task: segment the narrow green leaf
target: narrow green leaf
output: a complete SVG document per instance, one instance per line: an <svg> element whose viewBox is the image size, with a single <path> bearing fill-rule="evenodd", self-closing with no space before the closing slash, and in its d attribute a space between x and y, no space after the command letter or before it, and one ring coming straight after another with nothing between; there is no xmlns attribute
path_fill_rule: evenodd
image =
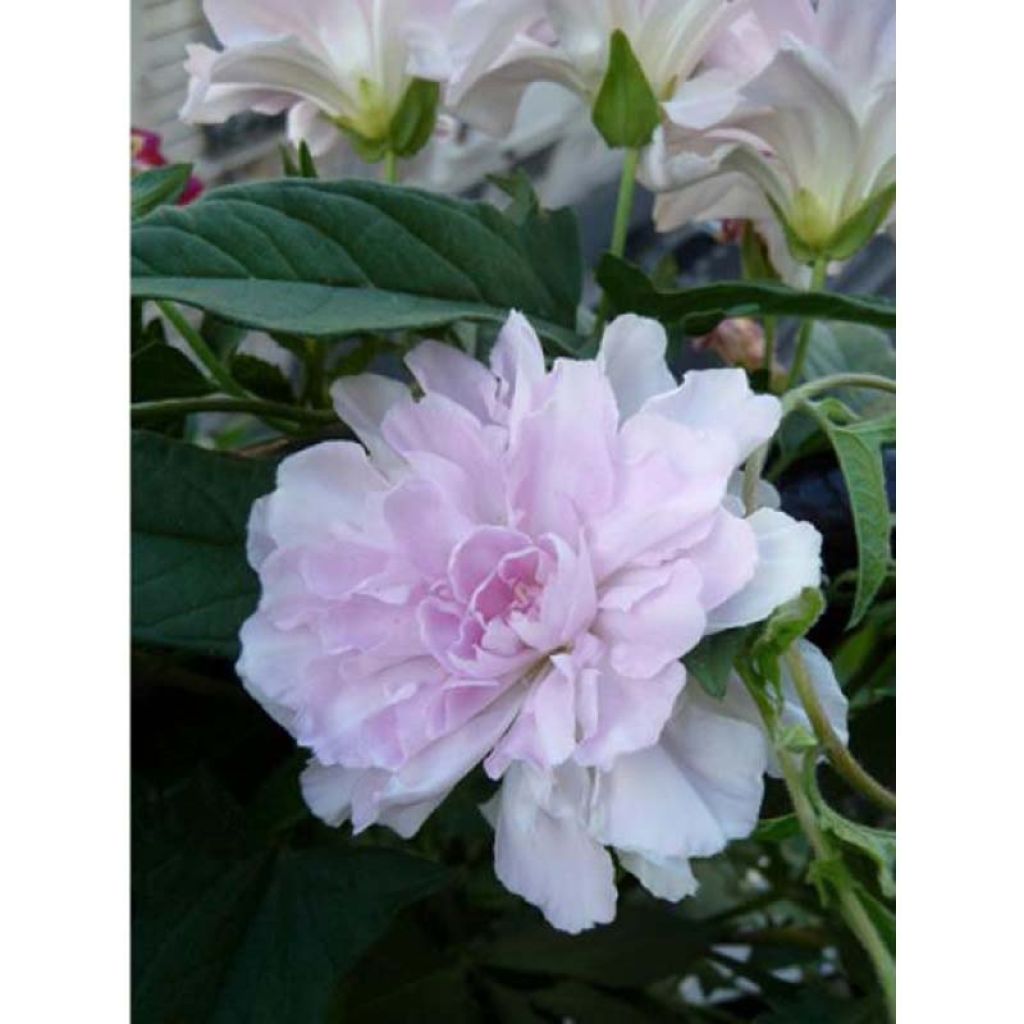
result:
<svg viewBox="0 0 1024 1024"><path fill-rule="evenodd" d="M274 489L275 465L215 453L140 430L132 435L132 636L136 641L232 658L238 655L238 632L244 619L256 608L259 584L247 562L245 552L246 528L252 501Z"/></svg>
<svg viewBox="0 0 1024 1024"><path fill-rule="evenodd" d="M139 173L131 180L131 214L133 219L143 216L163 205L176 202L184 191L191 176L192 164L175 164Z"/></svg>
<svg viewBox="0 0 1024 1024"><path fill-rule="evenodd" d="M819 820L824 827L844 843L860 851L875 863L880 891L888 899L895 899L896 893L895 871L896 867L896 834L892 831L870 827L852 821L837 812L824 801L818 800Z"/></svg>
<svg viewBox="0 0 1024 1024"><path fill-rule="evenodd" d="M319 176L309 147L305 140L301 140L298 149L298 168L301 177L308 179L317 179Z"/></svg>
<svg viewBox="0 0 1024 1024"><path fill-rule="evenodd" d="M611 254L604 254L597 270L597 279L618 312L631 312L655 318L668 325L682 324L687 333L705 333L726 317L775 315L863 323L886 328L896 327L895 307L890 301L874 297L854 296L831 292L801 292L779 283L767 282L729 282L671 291L657 290L641 269Z"/></svg>
<svg viewBox="0 0 1024 1024"><path fill-rule="evenodd" d="M827 411L831 408L827 401L815 404L815 413L834 449L845 481L852 511L858 552L857 581L849 627L855 626L863 617L887 577L890 558L891 519L881 446L895 442L895 415L844 425L837 425Z"/></svg>
<svg viewBox="0 0 1024 1024"><path fill-rule="evenodd" d="M290 147L282 144L279 148L282 164L282 171L285 177L302 177L301 172L292 154Z"/></svg>
<svg viewBox="0 0 1024 1024"><path fill-rule="evenodd" d="M138 222L133 229L133 293L138 297L166 298L196 306L231 321L266 331L317 337L442 326L463 319L503 323L512 308L525 313L543 337L574 354L580 343L574 331L583 280L575 215L569 210L543 211L516 225L492 206L366 181L329 182L288 179L217 189L184 209L163 209Z"/></svg>
<svg viewBox="0 0 1024 1024"><path fill-rule="evenodd" d="M745 626L706 636L683 660L688 673L694 676L706 692L714 698L721 699L726 691L736 657L742 649L749 634Z"/></svg>
<svg viewBox="0 0 1024 1024"><path fill-rule="evenodd" d="M891 953L895 956L896 948L896 917L892 910L868 892L863 886L855 884L855 889L876 929Z"/></svg>
<svg viewBox="0 0 1024 1024"><path fill-rule="evenodd" d="M789 814L777 818L763 819L759 823L750 837L755 840L765 842L781 842L801 834L801 827L798 819L795 814Z"/></svg>
<svg viewBox="0 0 1024 1024"><path fill-rule="evenodd" d="M768 681L777 688L781 685L780 660L785 652L794 642L807 634L824 610L825 600L819 589L807 587L795 598L776 609L764 624L750 648L750 659L756 667L761 678Z"/></svg>
<svg viewBox="0 0 1024 1024"><path fill-rule="evenodd" d="M649 144L660 122L660 106L646 75L633 50L628 38L622 30L616 29L611 36L608 67L596 98L592 112L593 123L610 148L638 149Z"/></svg>

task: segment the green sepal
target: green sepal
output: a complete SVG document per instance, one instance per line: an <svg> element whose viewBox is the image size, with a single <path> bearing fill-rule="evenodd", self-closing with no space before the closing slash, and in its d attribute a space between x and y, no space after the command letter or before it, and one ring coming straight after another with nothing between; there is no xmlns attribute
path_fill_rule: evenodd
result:
<svg viewBox="0 0 1024 1024"><path fill-rule="evenodd" d="M839 260L849 259L857 252L877 233L894 205L896 196L896 182L876 193L862 204L856 213L844 222L828 243L828 255L830 259Z"/></svg>
<svg viewBox="0 0 1024 1024"><path fill-rule="evenodd" d="M389 127L389 150L399 157L408 158L419 152L428 142L433 132L436 121L440 90L439 82L416 78L408 87Z"/></svg>
<svg viewBox="0 0 1024 1024"><path fill-rule="evenodd" d="M660 107L656 96L624 32L617 29L611 36L608 67L594 103L592 114L593 123L610 148L639 149L649 144L660 121Z"/></svg>

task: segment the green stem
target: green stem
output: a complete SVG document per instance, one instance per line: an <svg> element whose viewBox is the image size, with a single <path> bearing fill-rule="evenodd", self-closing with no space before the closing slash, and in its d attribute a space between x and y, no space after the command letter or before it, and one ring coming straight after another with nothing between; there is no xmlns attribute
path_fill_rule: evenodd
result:
<svg viewBox="0 0 1024 1024"><path fill-rule="evenodd" d="M641 149L626 149L622 168L610 246L609 251L614 255L619 257L623 256L633 204L637 170L641 153Z"/></svg>
<svg viewBox="0 0 1024 1024"><path fill-rule="evenodd" d="M794 410L802 401L819 392L847 387L874 389L896 394L896 382L889 378L877 375L864 373L840 373L816 379L790 391L783 397L783 414L786 415Z"/></svg>
<svg viewBox="0 0 1024 1024"><path fill-rule="evenodd" d="M892 956L844 871L835 874L831 884L838 897L840 911L848 926L861 944L871 960L884 995L890 1020L895 1022L895 964ZM763 699L757 687L748 685L749 690L763 717L798 821L816 860L824 864L834 863L835 855L828 838L818 824L817 814L805 787L799 767L790 752L777 743L775 737L774 716L767 701ZM809 767L813 770L816 751L810 751L807 755Z"/></svg>
<svg viewBox="0 0 1024 1024"><path fill-rule="evenodd" d="M813 329L814 321L810 319L805 319L801 327L794 357L784 390L788 391L796 385L801 377ZM819 255L814 264L810 289L813 293L820 291L824 288L827 278L828 259Z"/></svg>
<svg viewBox="0 0 1024 1024"><path fill-rule="evenodd" d="M795 688L816 735L834 769L854 788L885 810L894 814L896 810L896 796L871 776L860 764L835 733L820 701L801 654L795 647L790 647L784 655L794 682Z"/></svg>
<svg viewBox="0 0 1024 1024"><path fill-rule="evenodd" d="M309 410L281 403L252 398L209 397L205 398L189 398L160 400L133 404L131 408L133 421L143 421L155 418L206 412L247 413L264 418L271 417L285 419L297 423L321 426L338 422L335 413L325 410Z"/></svg>
<svg viewBox="0 0 1024 1024"><path fill-rule="evenodd" d="M623 256L633 206L637 171L641 153L641 149L626 149L621 174L610 243L608 252L618 257ZM600 336L610 311L610 304L607 294L603 294L595 323L594 336Z"/></svg>
<svg viewBox="0 0 1024 1024"><path fill-rule="evenodd" d="M157 300L157 306L187 343L217 385L226 393L241 399L248 399L250 395L232 377L202 336L169 301Z"/></svg>
<svg viewBox="0 0 1024 1024"><path fill-rule="evenodd" d="M742 490L742 496L745 513L748 517L757 509L757 494L758 486L770 446L770 441L757 449L749 456L744 467Z"/></svg>
<svg viewBox="0 0 1024 1024"><path fill-rule="evenodd" d="M394 151L389 150L385 153L383 165L383 180L389 184L398 184L399 179L398 174L398 158Z"/></svg>
<svg viewBox="0 0 1024 1024"><path fill-rule="evenodd" d="M305 397L306 402L316 408L326 408L330 405L325 387L326 383L326 358L325 343L314 338L306 337L304 341L304 360L306 372Z"/></svg>
<svg viewBox="0 0 1024 1024"><path fill-rule="evenodd" d="M765 342L765 349L763 367L766 373L768 382L768 391L772 390L771 384L776 348L776 334L777 322L775 316L765 316L763 322L763 326Z"/></svg>

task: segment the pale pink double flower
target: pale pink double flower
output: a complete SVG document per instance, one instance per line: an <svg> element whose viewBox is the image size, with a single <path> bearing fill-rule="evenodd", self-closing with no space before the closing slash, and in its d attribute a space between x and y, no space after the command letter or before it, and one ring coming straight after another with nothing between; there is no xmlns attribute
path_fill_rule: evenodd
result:
<svg viewBox="0 0 1024 1024"><path fill-rule="evenodd" d="M243 628L239 672L247 688L313 755L302 782L309 806L331 824L350 819L356 831L378 822L411 836L459 780L480 763L501 786L486 812L496 827L496 870L504 884L540 907L555 926L573 931L613 918L616 898L611 853L657 895L678 899L695 888L688 860L713 854L756 823L769 752L751 706L737 682L722 702L710 699L687 677L680 659L710 632L757 621L819 579L819 535L770 507L745 517L730 489L736 469L777 427L781 410L775 397L753 395L741 370L692 371L678 387L664 363L665 334L657 323L625 315L607 327L597 360L558 359L548 371L534 330L521 315L511 314L485 366L451 347L427 340L406 357L422 398L397 381L373 375L344 378L333 389L337 410L363 442L323 442L283 461L276 490L253 507L249 555L263 585L260 606ZM844 706L826 661L807 655L816 679L841 719Z"/></svg>

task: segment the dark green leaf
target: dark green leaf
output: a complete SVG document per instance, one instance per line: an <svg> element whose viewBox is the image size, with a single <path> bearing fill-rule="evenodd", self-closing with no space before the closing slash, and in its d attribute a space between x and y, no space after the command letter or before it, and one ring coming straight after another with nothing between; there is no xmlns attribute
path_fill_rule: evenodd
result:
<svg viewBox="0 0 1024 1024"><path fill-rule="evenodd" d="M178 300L254 328L316 337L447 325L461 319L503 323L512 308L527 314L542 336L573 352L579 343L573 332L583 278L573 212L552 211L516 226L492 206L364 181L321 182L286 180L218 189L184 209L161 209L133 229L133 289L136 295Z"/></svg>
<svg viewBox="0 0 1024 1024"><path fill-rule="evenodd" d="M569 981L539 992L534 998L535 1005L552 1014L560 1021L578 1021L587 1024L651 1024L652 1018L650 1014L631 1005L622 999L581 983Z"/></svg>
<svg viewBox="0 0 1024 1024"><path fill-rule="evenodd" d="M540 925L497 940L481 949L479 957L483 963L505 970L570 978L616 988L642 987L671 975L684 974L691 963L704 952L713 939L712 933L697 922L689 921L666 909L621 906L614 922L574 936L558 932L546 925Z"/></svg>
<svg viewBox="0 0 1024 1024"><path fill-rule="evenodd" d="M398 910L435 890L446 881L447 871L434 863L393 851L351 848L278 849L254 846L238 806L216 786L191 784L171 801L146 802L136 813L133 864L133 1019L141 1024L262 1024L315 1024L323 1019L338 980L385 930Z"/></svg>
<svg viewBox="0 0 1024 1024"><path fill-rule="evenodd" d="M163 205L176 202L184 191L191 176L192 168L191 164L175 164L139 173L131 180L131 214L133 219L147 214Z"/></svg>
<svg viewBox="0 0 1024 1024"><path fill-rule="evenodd" d="M895 327L895 306L889 301L874 297L854 296L831 292L801 292L779 283L763 282L739 282L721 283L674 291L658 291L640 268L607 253L598 266L597 279L617 311L635 313L655 318L668 325L682 323L688 334L705 334L724 318L739 316L788 316L862 323L889 328Z"/></svg>
<svg viewBox="0 0 1024 1024"><path fill-rule="evenodd" d="M592 114L593 123L610 148L638 149L649 144L660 122L660 108L658 100L624 32L617 28L611 36L608 67L594 103Z"/></svg>
<svg viewBox="0 0 1024 1024"><path fill-rule="evenodd" d="M140 402L171 398L184 398L209 394L214 390L210 383L189 359L181 352L162 342L151 342L134 352L131 359L131 402Z"/></svg>
<svg viewBox="0 0 1024 1024"><path fill-rule="evenodd" d="M772 1012L760 1015L755 1019L755 1024L877 1024L884 1019L884 1014L876 999L845 999L817 988L802 990L793 1000L775 1001L776 1005Z"/></svg>
<svg viewBox="0 0 1024 1024"><path fill-rule="evenodd" d="M246 353L235 353L230 362L230 372L237 382L252 393L267 400L288 403L294 402L295 397L290 383L279 367Z"/></svg>
<svg viewBox="0 0 1024 1024"><path fill-rule="evenodd" d="M723 631L706 637L683 659L688 673L692 674L709 695L719 699L724 696L736 657L745 644L749 631L743 627Z"/></svg>
<svg viewBox="0 0 1024 1024"><path fill-rule="evenodd" d="M269 462L224 456L142 431L132 434L132 635L136 641L234 658L238 651L237 635L242 622L255 609L258 595L257 578L247 564L245 553L246 525L253 500L274 488L275 466Z"/></svg>
<svg viewBox="0 0 1024 1024"><path fill-rule="evenodd" d="M283 851L276 856L257 907L232 955L212 1021L222 1024L237 1021L271 1024L307 1024L323 1020L336 979L354 964L360 954L386 929L396 910L431 893L446 882L447 871L432 862L394 851L366 849L312 849Z"/></svg>

